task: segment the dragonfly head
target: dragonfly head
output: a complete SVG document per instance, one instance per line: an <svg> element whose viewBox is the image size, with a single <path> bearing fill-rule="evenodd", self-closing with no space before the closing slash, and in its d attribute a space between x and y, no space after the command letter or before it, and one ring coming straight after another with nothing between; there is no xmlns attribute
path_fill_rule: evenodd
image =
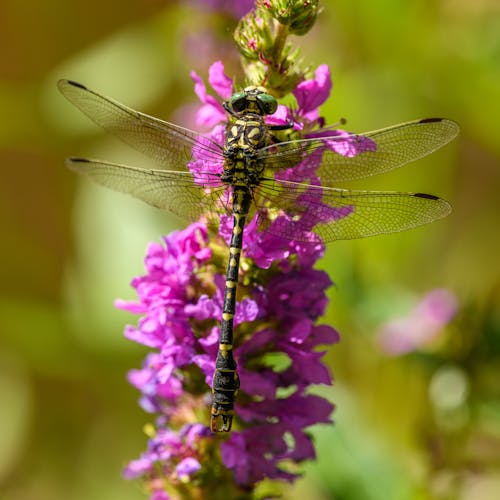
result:
<svg viewBox="0 0 500 500"><path fill-rule="evenodd" d="M275 113L277 109L277 102L275 98L266 92L263 87L250 86L241 91L232 95L228 102L229 109L235 113L255 113L263 116Z"/></svg>

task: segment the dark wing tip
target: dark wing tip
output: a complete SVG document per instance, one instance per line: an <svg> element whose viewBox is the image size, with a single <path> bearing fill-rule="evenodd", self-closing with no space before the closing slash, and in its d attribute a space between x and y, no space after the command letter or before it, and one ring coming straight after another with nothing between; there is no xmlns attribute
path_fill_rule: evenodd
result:
<svg viewBox="0 0 500 500"><path fill-rule="evenodd" d="M440 122L444 121L444 118L425 118L420 120L419 123L429 123Z"/></svg>
<svg viewBox="0 0 500 500"><path fill-rule="evenodd" d="M64 161L64 166L68 169L81 174L83 172L85 172L87 164L91 163L91 161L85 158L81 158L77 156L71 156Z"/></svg>
<svg viewBox="0 0 500 500"><path fill-rule="evenodd" d="M80 88L84 90L88 90L86 86L84 86L84 85L72 80L66 80L68 84L69 84L76 87Z"/></svg>
<svg viewBox="0 0 500 500"><path fill-rule="evenodd" d="M65 161L68 163L90 163L90 160L80 157L70 157Z"/></svg>
<svg viewBox="0 0 500 500"><path fill-rule="evenodd" d="M450 141L458 135L459 131L459 125L452 120L444 118L439 118L433 117L435 118L425 118L418 121L419 124L431 124L433 123L442 124L441 134L443 132L447 139L442 145Z"/></svg>
<svg viewBox="0 0 500 500"><path fill-rule="evenodd" d="M437 196L425 193L413 193L414 197L425 199L434 202L436 207L439 207L435 213L434 220L444 217L450 214L452 210L452 207L449 202Z"/></svg>
<svg viewBox="0 0 500 500"><path fill-rule="evenodd" d="M81 169L86 167L85 166L85 165L91 163L91 161L85 158L77 157L70 157L65 159L65 167L73 171L80 172L81 174Z"/></svg>
<svg viewBox="0 0 500 500"><path fill-rule="evenodd" d="M434 195L423 193L414 193L415 198L416 197L428 199L433 200L438 200L439 198L439 197Z"/></svg>
<svg viewBox="0 0 500 500"><path fill-rule="evenodd" d="M61 88L65 86L66 85L68 85L79 88L83 90L89 90L88 88L81 84L73 80L67 79L60 79L58 82L58 87Z"/></svg>

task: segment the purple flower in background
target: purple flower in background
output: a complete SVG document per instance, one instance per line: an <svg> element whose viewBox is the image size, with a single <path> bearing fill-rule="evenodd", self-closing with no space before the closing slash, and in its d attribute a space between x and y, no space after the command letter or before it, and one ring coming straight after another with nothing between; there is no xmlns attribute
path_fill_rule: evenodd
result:
<svg viewBox="0 0 500 500"><path fill-rule="evenodd" d="M254 5L254 0L189 0L194 4L209 10L220 12L224 12L235 18L239 18L241 17L251 10Z"/></svg>
<svg viewBox="0 0 500 500"><path fill-rule="evenodd" d="M381 348L389 355L400 355L423 347L438 335L442 330L454 317L458 308L457 299L453 293L445 289L437 289L428 293L407 316L390 321L381 327L378 335Z"/></svg>

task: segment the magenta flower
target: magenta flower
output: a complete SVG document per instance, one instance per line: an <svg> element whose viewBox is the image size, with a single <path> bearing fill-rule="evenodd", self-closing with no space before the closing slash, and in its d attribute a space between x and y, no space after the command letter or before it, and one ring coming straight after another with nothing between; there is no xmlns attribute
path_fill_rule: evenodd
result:
<svg viewBox="0 0 500 500"><path fill-rule="evenodd" d="M219 100L207 93L206 87L202 79L195 72L191 72L191 77L195 84L195 93L203 104L197 114L197 124L208 127L212 127L217 124L226 121L226 113L222 106L222 101L229 99L233 93L232 82L224 73L224 67L222 61L217 61L209 67L209 82L212 87L217 93L221 100Z"/></svg>
<svg viewBox="0 0 500 500"><path fill-rule="evenodd" d="M331 75L327 65L320 65L315 72L315 78L311 80L307 80L299 83L293 92L298 104L297 116L300 116L304 122L311 124L317 124L321 127L324 126L324 121L319 115L319 107L329 98L332 87Z"/></svg>

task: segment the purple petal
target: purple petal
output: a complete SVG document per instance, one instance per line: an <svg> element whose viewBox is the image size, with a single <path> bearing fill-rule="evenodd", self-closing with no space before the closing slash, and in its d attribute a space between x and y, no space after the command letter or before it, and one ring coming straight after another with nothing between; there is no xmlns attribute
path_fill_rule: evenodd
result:
<svg viewBox="0 0 500 500"><path fill-rule="evenodd" d="M241 18L245 14L252 8L254 4L254 0L239 0L235 1L221 0L191 0L196 2L196 3L208 9L226 13L237 19Z"/></svg>
<svg viewBox="0 0 500 500"><path fill-rule="evenodd" d="M147 308L142 304L135 301L129 301L121 299L116 299L114 302L114 306L119 309L127 311L133 314L143 314L147 312Z"/></svg>
<svg viewBox="0 0 500 500"><path fill-rule="evenodd" d="M198 124L208 127L212 127L218 123L226 120L226 114L224 109L220 103L211 95L207 93L205 84L201 78L194 72L192 72L191 77L195 84L195 92L203 105L198 111L196 120Z"/></svg>
<svg viewBox="0 0 500 500"><path fill-rule="evenodd" d="M313 332L310 338L310 346L315 347L318 345L329 345L337 343L340 341L340 334L335 329L328 325L318 325L313 328Z"/></svg>
<svg viewBox="0 0 500 500"><path fill-rule="evenodd" d="M152 348L161 348L163 343L161 339L156 336L149 333L145 333L141 330L135 328L131 326L126 326L124 333L125 337L130 340Z"/></svg>
<svg viewBox="0 0 500 500"><path fill-rule="evenodd" d="M245 450L246 444L243 434L235 432L231 434L230 439L226 441L221 444L221 451L223 459L224 464L229 468L233 468L236 466L241 466L246 464L246 459L245 455L246 449Z"/></svg>
<svg viewBox="0 0 500 500"><path fill-rule="evenodd" d="M153 491L149 498L149 500L171 500L172 496L171 498L164 490L157 490Z"/></svg>
<svg viewBox="0 0 500 500"><path fill-rule="evenodd" d="M293 116L288 107L280 104L277 108L276 112L274 114L266 116L266 123L269 125L285 125L293 121ZM297 126L302 125L297 123Z"/></svg>
<svg viewBox="0 0 500 500"><path fill-rule="evenodd" d="M224 70L224 66L221 61L217 61L210 66L209 71L209 75L208 80L213 89L217 92L219 96L226 100L230 98L233 92L233 83L231 79L225 75Z"/></svg>
<svg viewBox="0 0 500 500"><path fill-rule="evenodd" d="M191 447L201 438L211 437L212 435L210 428L201 424L197 423L195 424L188 424L182 428L179 434L181 438L185 438L186 444Z"/></svg>
<svg viewBox="0 0 500 500"><path fill-rule="evenodd" d="M310 119L317 119L317 108L326 101L330 94L332 85L330 72L328 66L325 64L319 66L316 70L314 79L305 81L297 85L293 93L296 98L299 108L299 113L304 116L305 114Z"/></svg>
<svg viewBox="0 0 500 500"><path fill-rule="evenodd" d="M342 130L333 131L324 132L324 134L328 133L331 138L334 131L336 136L330 140L326 139L324 141L328 148L337 153L343 156L352 157L364 152L373 151L373 152L377 150L377 146L375 142L367 137L365 137L358 135L354 135Z"/></svg>
<svg viewBox="0 0 500 500"><path fill-rule="evenodd" d="M207 96L206 87L203 81L203 80L196 72L192 71L190 75L195 85L194 86L194 90L196 94L201 102L205 102L206 96Z"/></svg>
<svg viewBox="0 0 500 500"><path fill-rule="evenodd" d="M197 355L192 358L193 363L197 365L202 371L205 375L205 379L206 383L210 386L215 370L215 360L214 356L202 355Z"/></svg>
<svg viewBox="0 0 500 500"><path fill-rule="evenodd" d="M139 458L128 463L126 467L123 472L123 476L127 479L133 479L138 477L144 474L152 469L153 465L150 459L146 458Z"/></svg>
<svg viewBox="0 0 500 500"><path fill-rule="evenodd" d="M448 290L444 289L435 289L427 294L416 308L416 314L421 315L431 321L443 325L447 324L455 315L458 309L458 302L456 296Z"/></svg>
<svg viewBox="0 0 500 500"><path fill-rule="evenodd" d="M260 373L248 370L243 367L239 367L239 375L242 389L245 393L270 399L274 398L276 394L276 390L278 386L278 375L270 369L260 370ZM243 418L244 409L242 414L239 411L239 415Z"/></svg>
<svg viewBox="0 0 500 500"><path fill-rule="evenodd" d="M221 307L220 303L216 302L211 298L206 295L202 295L198 300L197 304L187 304L184 308L185 313L192 318L197 320L214 319L218 319L221 313Z"/></svg>
<svg viewBox="0 0 500 500"><path fill-rule="evenodd" d="M223 109L215 99L211 96L207 96L207 104L201 106L197 112L196 117L196 123L201 126L209 128L214 126L221 122L226 121L226 115Z"/></svg>
<svg viewBox="0 0 500 500"><path fill-rule="evenodd" d="M287 458L300 462L304 460L310 460L315 458L316 456L315 450L310 436L298 429L294 428L290 430L294 440L294 449L288 454Z"/></svg>
<svg viewBox="0 0 500 500"><path fill-rule="evenodd" d="M254 321L257 317L259 313L259 309L257 303L253 300L249 298L246 298L236 304L236 311L234 319L234 325L236 326L242 323L247 322Z"/></svg>
<svg viewBox="0 0 500 500"><path fill-rule="evenodd" d="M285 346L282 342L280 346L284 350L293 362L284 372L280 374L280 384L286 387L296 385L302 387L313 384L320 384L331 385L332 381L328 368L320 361L325 353L304 351L290 346Z"/></svg>
<svg viewBox="0 0 500 500"><path fill-rule="evenodd" d="M191 457L187 457L180 462L176 467L176 471L177 475L181 478L190 476L194 474L200 470L201 466L199 462L195 459Z"/></svg>
<svg viewBox="0 0 500 500"><path fill-rule="evenodd" d="M210 331L209 335L199 340L201 346L203 346L205 351L210 354L214 352L213 347L218 346L219 334L219 326L214 326Z"/></svg>

